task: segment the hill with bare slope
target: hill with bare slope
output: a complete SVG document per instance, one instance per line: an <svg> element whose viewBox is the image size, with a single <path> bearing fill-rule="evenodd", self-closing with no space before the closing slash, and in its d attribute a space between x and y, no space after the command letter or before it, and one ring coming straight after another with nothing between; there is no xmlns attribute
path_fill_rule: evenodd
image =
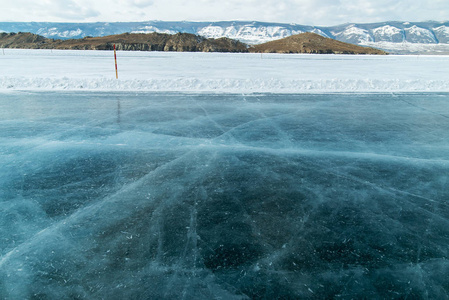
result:
<svg viewBox="0 0 449 300"><path fill-rule="evenodd" d="M118 50L151 51L178 51L201 52L248 52L246 44L228 38L210 39L192 34L184 33L178 33L173 35L157 33L141 34L133 34L127 33L101 37L87 37L80 39L60 40L50 39L31 33L0 33L0 48L15 48L38 49L63 49L86 50L112 50L115 43Z"/></svg>
<svg viewBox="0 0 449 300"><path fill-rule="evenodd" d="M0 33L0 48L50 49L96 50L112 50L115 43L117 50L140 51L167 51L210 52L244 52L267 53L306 53L329 54L386 54L384 51L372 48L363 47L338 41L312 33L304 33L273 41L258 45L250 46L239 41L226 38L213 39L187 33L178 33L173 35L160 33L128 33L99 37L85 37L81 39L72 39L64 40L50 39L31 33Z"/></svg>
<svg viewBox="0 0 449 300"><path fill-rule="evenodd" d="M250 52L261 53L306 53L329 54L388 54L384 51L372 48L359 46L342 42L332 39L323 37L323 36L313 33L307 32L308 33L303 33L278 40L252 46L249 49Z"/></svg>
<svg viewBox="0 0 449 300"><path fill-rule="evenodd" d="M42 36L31 33L0 33L0 48L8 48L31 49L44 49L56 40L49 39Z"/></svg>

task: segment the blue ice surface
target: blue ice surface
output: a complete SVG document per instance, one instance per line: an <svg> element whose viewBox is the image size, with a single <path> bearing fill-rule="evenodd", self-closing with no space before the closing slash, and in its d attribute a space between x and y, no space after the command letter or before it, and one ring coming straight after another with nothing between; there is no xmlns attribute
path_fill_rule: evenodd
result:
<svg viewBox="0 0 449 300"><path fill-rule="evenodd" d="M395 94L261 94L241 95L237 94L18 92L0 95L0 299L346 299L375 298L448 299L449 293L449 93Z"/></svg>

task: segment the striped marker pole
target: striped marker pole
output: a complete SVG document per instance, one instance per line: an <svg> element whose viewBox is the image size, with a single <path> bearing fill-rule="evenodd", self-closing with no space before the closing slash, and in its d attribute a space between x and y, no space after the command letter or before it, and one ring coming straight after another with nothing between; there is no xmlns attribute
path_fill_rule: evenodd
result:
<svg viewBox="0 0 449 300"><path fill-rule="evenodd" d="M116 46L115 44L113 45L114 51L115 67L116 75L116 79L118 79L118 74L117 63L116 50Z"/></svg>

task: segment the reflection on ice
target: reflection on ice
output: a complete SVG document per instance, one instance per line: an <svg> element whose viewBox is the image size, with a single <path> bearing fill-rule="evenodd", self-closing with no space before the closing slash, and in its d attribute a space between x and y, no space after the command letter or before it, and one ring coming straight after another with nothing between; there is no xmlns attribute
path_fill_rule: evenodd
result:
<svg viewBox="0 0 449 300"><path fill-rule="evenodd" d="M202 299L383 298L447 298L449 294L448 276L449 210L448 117L444 114L449 105L448 94L385 95L242 95L120 94L115 95L55 93L49 94L3 94L0 127L0 231L1 249L0 270L0 299L42 298L115 299Z"/></svg>

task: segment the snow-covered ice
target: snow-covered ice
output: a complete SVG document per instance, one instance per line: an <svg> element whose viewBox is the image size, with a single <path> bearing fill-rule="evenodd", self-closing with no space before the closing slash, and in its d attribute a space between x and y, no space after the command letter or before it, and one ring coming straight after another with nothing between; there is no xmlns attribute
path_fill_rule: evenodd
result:
<svg viewBox="0 0 449 300"><path fill-rule="evenodd" d="M115 79L113 55L111 51L16 50L10 49L0 50L0 90L99 90L122 91L155 91L255 93L265 92L284 93L362 92L394 92L449 91L449 56L378 56L254 54L150 52L118 52L119 81Z"/></svg>
<svg viewBox="0 0 449 300"><path fill-rule="evenodd" d="M391 53L399 53L406 54L410 55L410 54L414 55L426 53L430 55L449 55L449 44L440 43L436 44L427 44L419 43L401 42L403 43L393 42L380 41L375 43L373 42L366 42L362 44L365 46L372 47L376 47L384 50ZM417 56L421 58L423 56Z"/></svg>
<svg viewBox="0 0 449 300"><path fill-rule="evenodd" d="M325 94L247 94L140 92L26 92L0 93L0 299L338 299L447 298L449 271L449 93Z"/></svg>

